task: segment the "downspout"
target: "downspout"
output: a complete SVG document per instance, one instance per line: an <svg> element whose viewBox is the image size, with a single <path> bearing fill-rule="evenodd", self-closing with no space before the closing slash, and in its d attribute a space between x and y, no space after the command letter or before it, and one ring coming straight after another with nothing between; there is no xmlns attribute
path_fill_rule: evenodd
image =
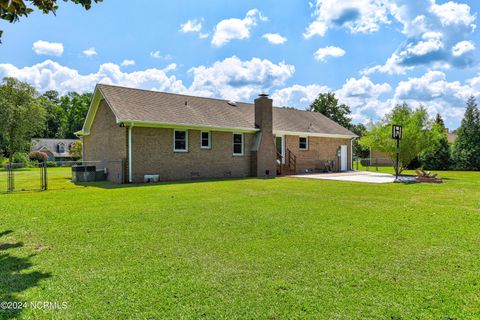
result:
<svg viewBox="0 0 480 320"><path fill-rule="evenodd" d="M352 138L351 140L350 159L350 166L351 164L350 170L354 171L352 170L354 170L353 159L353 140L356 138Z"/></svg>
<svg viewBox="0 0 480 320"><path fill-rule="evenodd" d="M133 125L131 122L130 125L128 127L128 179L129 183L132 183L133 182L132 171L132 129Z"/></svg>

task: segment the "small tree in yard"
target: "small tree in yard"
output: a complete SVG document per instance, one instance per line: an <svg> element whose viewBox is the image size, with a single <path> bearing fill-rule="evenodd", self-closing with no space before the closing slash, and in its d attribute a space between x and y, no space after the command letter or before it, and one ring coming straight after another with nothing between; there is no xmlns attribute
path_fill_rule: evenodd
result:
<svg viewBox="0 0 480 320"><path fill-rule="evenodd" d="M475 97L471 96L468 100L465 114L461 124L457 131L457 137L454 144L452 156L453 160L455 163L455 168L463 170L480 170L480 112L477 106Z"/></svg>
<svg viewBox="0 0 480 320"><path fill-rule="evenodd" d="M420 161L422 165L425 169L432 170L447 170L449 167L451 162L450 151L450 146L448 142L447 134L444 125L444 121L438 113L432 128L433 134L434 132L431 146L426 149L420 156Z"/></svg>
<svg viewBox="0 0 480 320"><path fill-rule="evenodd" d="M30 147L30 139L43 130L45 121L45 111L37 102L35 89L26 83L20 82L13 78L5 78L3 83L0 87L0 148L6 156L11 162L15 153L19 151L27 151Z"/></svg>
<svg viewBox="0 0 480 320"><path fill-rule="evenodd" d="M425 108L421 106L413 111L405 102L404 104L395 106L393 110L381 121L373 126L371 130L366 135L360 139L360 144L367 147L386 153L393 165L395 165L396 153L396 142L391 136L392 124L402 125L403 129L403 135L401 143L399 162L399 171L400 173L415 159L425 150L431 145L435 133L431 130L433 123L429 119Z"/></svg>
<svg viewBox="0 0 480 320"><path fill-rule="evenodd" d="M82 153L83 145L81 141L75 141L70 147L70 153L73 158L80 159L82 158Z"/></svg>

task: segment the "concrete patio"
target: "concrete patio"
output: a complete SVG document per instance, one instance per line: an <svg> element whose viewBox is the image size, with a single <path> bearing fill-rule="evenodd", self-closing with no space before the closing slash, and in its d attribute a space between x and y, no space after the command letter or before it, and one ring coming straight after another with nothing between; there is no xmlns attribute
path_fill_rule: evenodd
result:
<svg viewBox="0 0 480 320"><path fill-rule="evenodd" d="M384 173L363 171L348 171L350 172L329 173L307 174L294 175L289 177L302 178L317 179L324 180L328 180L347 181L369 183L379 184L388 183L393 183L395 179L394 175Z"/></svg>

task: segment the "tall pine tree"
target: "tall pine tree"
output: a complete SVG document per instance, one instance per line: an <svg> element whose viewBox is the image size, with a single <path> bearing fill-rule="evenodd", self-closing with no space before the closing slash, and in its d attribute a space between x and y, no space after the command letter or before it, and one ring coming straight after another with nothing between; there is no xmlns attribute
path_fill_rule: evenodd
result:
<svg viewBox="0 0 480 320"><path fill-rule="evenodd" d="M460 127L457 131L457 137L455 141L452 155L456 169L465 170L480 170L480 114L475 97L471 96L468 100L465 114Z"/></svg>

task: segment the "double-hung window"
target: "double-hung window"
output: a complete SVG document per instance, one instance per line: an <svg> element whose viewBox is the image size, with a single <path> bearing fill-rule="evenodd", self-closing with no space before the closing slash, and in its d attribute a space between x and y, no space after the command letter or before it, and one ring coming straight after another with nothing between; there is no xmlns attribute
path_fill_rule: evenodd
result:
<svg viewBox="0 0 480 320"><path fill-rule="evenodd" d="M236 156L243 156L244 152L244 137L242 133L234 133L233 136L233 155Z"/></svg>
<svg viewBox="0 0 480 320"><path fill-rule="evenodd" d="M201 137L200 135L201 141L201 149L210 149L211 147L211 132L207 131L201 131Z"/></svg>
<svg viewBox="0 0 480 320"><path fill-rule="evenodd" d="M188 152L188 131L184 130L174 130L174 151L177 152Z"/></svg>
<svg viewBox="0 0 480 320"><path fill-rule="evenodd" d="M302 150L308 150L308 137L299 137L299 149Z"/></svg>

